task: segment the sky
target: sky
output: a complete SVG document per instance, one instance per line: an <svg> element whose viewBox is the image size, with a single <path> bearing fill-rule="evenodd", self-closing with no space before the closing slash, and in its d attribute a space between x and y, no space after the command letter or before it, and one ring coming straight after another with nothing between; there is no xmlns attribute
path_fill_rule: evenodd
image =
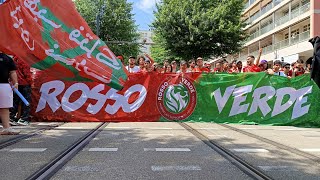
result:
<svg viewBox="0 0 320 180"><path fill-rule="evenodd" d="M149 27L153 21L154 20L153 11L156 9L155 4L158 2L160 2L160 0L129 0L127 1L133 3L133 10L134 18L138 27L138 30L147 30L151 29Z"/></svg>

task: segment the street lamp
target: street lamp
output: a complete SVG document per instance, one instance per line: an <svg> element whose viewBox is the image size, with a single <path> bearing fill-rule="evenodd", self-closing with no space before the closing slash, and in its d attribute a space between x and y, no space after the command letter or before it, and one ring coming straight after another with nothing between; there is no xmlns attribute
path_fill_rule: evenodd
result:
<svg viewBox="0 0 320 180"><path fill-rule="evenodd" d="M105 1L103 1L103 4L100 8L99 6L99 10L96 17L96 34L99 38L100 30L100 19L104 12L106 7ZM98 1L97 4L98 6Z"/></svg>

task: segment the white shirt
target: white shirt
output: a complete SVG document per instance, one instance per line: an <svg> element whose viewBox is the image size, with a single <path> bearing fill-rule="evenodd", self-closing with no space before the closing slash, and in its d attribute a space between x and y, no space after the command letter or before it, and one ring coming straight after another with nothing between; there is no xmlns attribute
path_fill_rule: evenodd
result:
<svg viewBox="0 0 320 180"><path fill-rule="evenodd" d="M136 73L140 71L140 67L139 66L135 66L132 68L131 68L128 66L126 66L126 68L129 72L130 73Z"/></svg>
<svg viewBox="0 0 320 180"><path fill-rule="evenodd" d="M274 72L273 76L274 75L283 76L283 77L287 77L284 73L283 71L278 71L280 72Z"/></svg>

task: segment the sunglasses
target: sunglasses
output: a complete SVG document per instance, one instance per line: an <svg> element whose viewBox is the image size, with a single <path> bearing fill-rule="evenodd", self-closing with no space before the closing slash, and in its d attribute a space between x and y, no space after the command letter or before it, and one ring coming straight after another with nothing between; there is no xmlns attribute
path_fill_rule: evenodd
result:
<svg viewBox="0 0 320 180"><path fill-rule="evenodd" d="M291 67L285 67L283 68L289 69Z"/></svg>

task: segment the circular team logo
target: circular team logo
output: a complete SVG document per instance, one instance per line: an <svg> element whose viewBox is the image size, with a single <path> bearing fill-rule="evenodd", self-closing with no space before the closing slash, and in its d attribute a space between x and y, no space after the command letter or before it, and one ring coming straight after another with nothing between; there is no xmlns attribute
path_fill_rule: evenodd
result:
<svg viewBox="0 0 320 180"><path fill-rule="evenodd" d="M196 90L193 84L189 79L185 78L180 78L177 83L172 82L172 78L169 78L162 82L158 90L157 95L157 107L160 112L162 116L169 120L183 120L189 117L193 112L195 108L197 96L196 95Z"/></svg>

